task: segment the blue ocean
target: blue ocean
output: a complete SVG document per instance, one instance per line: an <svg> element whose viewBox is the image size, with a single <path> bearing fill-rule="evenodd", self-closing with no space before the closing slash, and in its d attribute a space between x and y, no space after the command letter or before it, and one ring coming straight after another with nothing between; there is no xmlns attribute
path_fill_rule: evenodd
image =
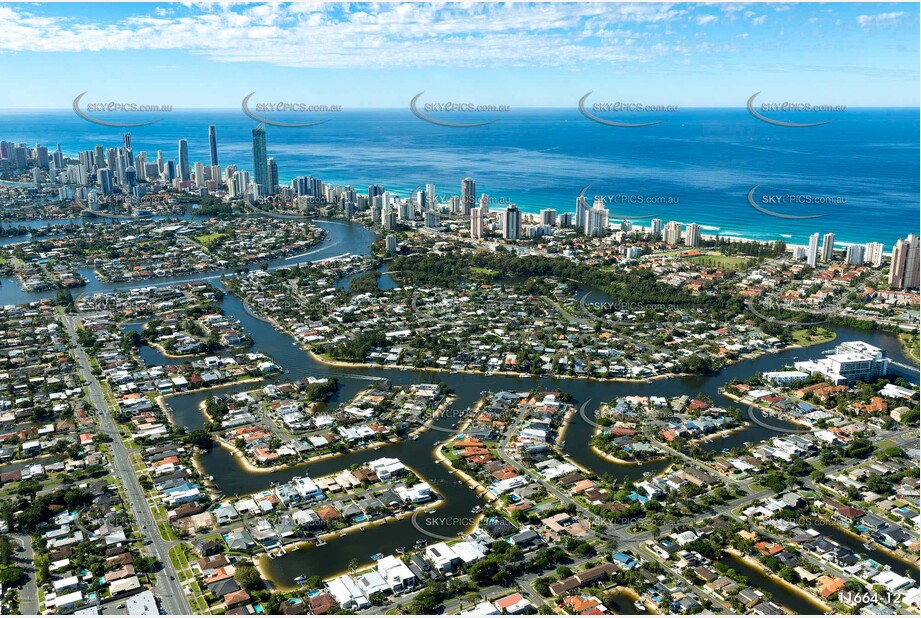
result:
<svg viewBox="0 0 921 618"><path fill-rule="evenodd" d="M416 117L408 110L345 111L327 115L325 124L299 128L267 126L268 155L276 158L283 183L299 175L317 176L327 183L352 185L363 191L369 184L381 184L398 195L406 195L417 186L434 182L438 195L459 194L462 177L475 177L477 194L487 193L499 204L510 201L531 214L545 207L572 213L577 197L584 187L590 203L595 195L612 196L608 204L613 219L632 219L636 225L648 225L650 217L700 224L704 233L805 244L812 232L835 232L837 245L880 241L888 252L897 239L919 231L919 114L917 109L850 109L823 126L803 128L779 127L756 120L744 109L692 109L668 114L660 125L638 128L613 127L591 121L574 109L533 109L497 114L493 124L462 128L437 126ZM129 129L135 153L146 150L150 159L161 149L167 158L177 158L177 139L188 139L191 161L208 161L207 125L216 124L221 166L236 162L242 169L252 169L251 130L257 123L239 110L200 110L165 113L157 124ZM27 143L60 144L69 155L96 145L120 146L122 130L89 123L69 111L28 111L0 111L0 139ZM757 195L790 195L827 197L827 204L770 204L772 212L791 215L822 215L809 219L790 219L767 215L749 205L748 193L757 184Z"/></svg>

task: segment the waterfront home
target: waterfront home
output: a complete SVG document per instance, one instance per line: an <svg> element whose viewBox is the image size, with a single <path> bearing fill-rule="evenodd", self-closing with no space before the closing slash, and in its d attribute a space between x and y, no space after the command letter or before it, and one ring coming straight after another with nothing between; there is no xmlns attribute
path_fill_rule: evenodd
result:
<svg viewBox="0 0 921 618"><path fill-rule="evenodd" d="M408 566L395 556L390 555L378 560L376 569L378 574L387 584L388 588L394 592L399 592L408 590L414 588L419 584L419 580Z"/></svg>
<svg viewBox="0 0 921 618"><path fill-rule="evenodd" d="M369 608L371 604L365 594L351 577L347 575L344 575L326 582L326 588L339 605L343 608L355 611Z"/></svg>
<svg viewBox="0 0 921 618"><path fill-rule="evenodd" d="M249 532L241 528L239 529L233 530L226 534L223 537L228 547L231 551L247 551L256 544Z"/></svg>
<svg viewBox="0 0 921 618"><path fill-rule="evenodd" d="M398 477L405 475L407 470L400 460L395 458L381 458L367 463L367 467L371 469L380 480L385 482Z"/></svg>
<svg viewBox="0 0 921 618"><path fill-rule="evenodd" d="M391 589L387 582L375 571L368 571L354 577L354 581L361 591L369 598L376 594L388 593Z"/></svg>
<svg viewBox="0 0 921 618"><path fill-rule="evenodd" d="M752 615L785 615L786 613L783 608L773 601L768 601L759 603L752 608Z"/></svg>
<svg viewBox="0 0 921 618"><path fill-rule="evenodd" d="M216 522L220 527L238 518L239 514L233 506L229 504L223 504L216 508L213 513Z"/></svg>
<svg viewBox="0 0 921 618"><path fill-rule="evenodd" d="M318 594L314 594L308 598L310 613L314 615L326 615L333 609L338 607L335 598L330 594L326 592L323 592ZM291 615L291 612L286 611L286 607L281 610L287 615Z"/></svg>
<svg viewBox="0 0 921 618"><path fill-rule="evenodd" d="M443 542L427 546L423 553L424 557L439 571L446 574L453 573L455 567L459 565L462 561L452 547Z"/></svg>
<svg viewBox="0 0 921 618"><path fill-rule="evenodd" d="M299 495L307 502L314 502L326 499L325 494L321 491L315 482L309 477L294 477L291 482Z"/></svg>

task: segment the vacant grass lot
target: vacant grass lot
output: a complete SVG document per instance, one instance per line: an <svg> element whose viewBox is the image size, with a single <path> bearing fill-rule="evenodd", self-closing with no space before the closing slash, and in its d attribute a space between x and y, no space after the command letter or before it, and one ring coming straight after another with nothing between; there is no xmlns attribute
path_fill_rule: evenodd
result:
<svg viewBox="0 0 921 618"><path fill-rule="evenodd" d="M797 329L792 332L792 338L794 344L803 346L827 342L834 340L836 336L835 332L824 328L814 328L804 329Z"/></svg>
<svg viewBox="0 0 921 618"><path fill-rule="evenodd" d="M194 238L198 243L203 245L209 247L220 242L229 236L228 234L218 233L213 233L211 234L195 236Z"/></svg>
<svg viewBox="0 0 921 618"><path fill-rule="evenodd" d="M748 257L732 256L725 256L717 253L709 254L684 258L690 262L705 267L716 268L724 270L738 270L743 268L752 258Z"/></svg>

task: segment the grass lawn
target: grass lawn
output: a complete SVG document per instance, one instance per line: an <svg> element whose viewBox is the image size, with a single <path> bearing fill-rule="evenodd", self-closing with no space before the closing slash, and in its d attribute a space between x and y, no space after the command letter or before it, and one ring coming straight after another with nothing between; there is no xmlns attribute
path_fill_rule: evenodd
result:
<svg viewBox="0 0 921 618"><path fill-rule="evenodd" d="M203 245L209 247L220 242L229 236L228 234L218 233L209 234L196 236L195 235L194 240Z"/></svg>
<svg viewBox="0 0 921 618"><path fill-rule="evenodd" d="M183 545L177 545L169 549L169 559L181 580L189 580L188 585L192 593L187 597L194 613L199 614L210 613L207 603L204 598L204 595L198 583L194 578L194 572L187 556Z"/></svg>
<svg viewBox="0 0 921 618"><path fill-rule="evenodd" d="M899 338L906 353L910 358L916 362L919 362L919 335L916 333L900 333Z"/></svg>
<svg viewBox="0 0 921 618"><path fill-rule="evenodd" d="M737 270L743 268L745 264L753 258L748 257L730 256L726 256L719 254L709 254L684 258L690 262L702 266L722 269L727 270Z"/></svg>
<svg viewBox="0 0 921 618"><path fill-rule="evenodd" d="M803 346L832 341L836 338L836 334L832 331L824 328L805 328L801 329L795 329L792 333L792 342L797 345L803 345Z"/></svg>
<svg viewBox="0 0 921 618"><path fill-rule="evenodd" d="M169 549L169 558L173 568L179 571L183 571L188 566L188 562L182 554L184 553L181 546L175 546Z"/></svg>
<svg viewBox="0 0 921 618"><path fill-rule="evenodd" d="M892 447L897 446L896 442L892 440L885 440L876 444L876 452L878 453Z"/></svg>
<svg viewBox="0 0 921 618"><path fill-rule="evenodd" d="M469 272L473 275L477 275L489 278L493 278L497 275L497 271L491 269L479 267L471 267Z"/></svg>
<svg viewBox="0 0 921 618"><path fill-rule="evenodd" d="M173 530L171 525L168 522L168 517L166 509L162 505L150 506L153 513L160 533L163 539L167 541L173 541L178 540L178 537Z"/></svg>

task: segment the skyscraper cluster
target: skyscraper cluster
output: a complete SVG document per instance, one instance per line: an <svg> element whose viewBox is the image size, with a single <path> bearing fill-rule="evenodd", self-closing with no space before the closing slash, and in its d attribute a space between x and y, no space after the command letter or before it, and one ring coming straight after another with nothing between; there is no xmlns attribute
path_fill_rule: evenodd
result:
<svg viewBox="0 0 921 618"><path fill-rule="evenodd" d="M921 262L919 262L919 236L910 233L907 238L898 240L893 248L888 281L890 287L898 290L919 289L919 280L921 280Z"/></svg>

